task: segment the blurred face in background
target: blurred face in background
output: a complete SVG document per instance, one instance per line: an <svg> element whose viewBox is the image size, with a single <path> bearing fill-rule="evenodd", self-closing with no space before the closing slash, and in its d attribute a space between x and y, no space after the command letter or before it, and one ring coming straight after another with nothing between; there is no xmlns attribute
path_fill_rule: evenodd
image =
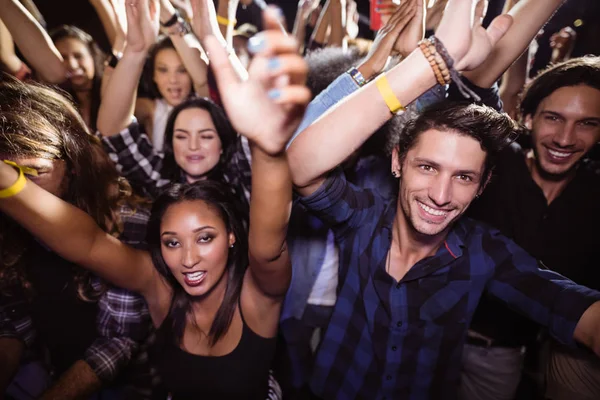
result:
<svg viewBox="0 0 600 400"><path fill-rule="evenodd" d="M189 97L192 90L192 81L190 76L185 68L181 59L175 49L167 48L159 51L156 55L154 63L153 79L157 87L160 94L170 106L174 106L178 105Z"/></svg>
<svg viewBox="0 0 600 400"><path fill-rule="evenodd" d="M532 133L532 142L535 160L534 166L539 174L548 179L559 180L569 176L575 169L578 163L600 140L600 91L587 85L565 86L556 90L542 101L538 106L533 116L529 115L525 119L525 123Z"/></svg>
<svg viewBox="0 0 600 400"><path fill-rule="evenodd" d="M95 66L92 54L88 46L79 39L67 37L60 39L55 42L56 47L62 56L69 75L69 80L75 90L90 90L92 86L92 82L95 74Z"/></svg>

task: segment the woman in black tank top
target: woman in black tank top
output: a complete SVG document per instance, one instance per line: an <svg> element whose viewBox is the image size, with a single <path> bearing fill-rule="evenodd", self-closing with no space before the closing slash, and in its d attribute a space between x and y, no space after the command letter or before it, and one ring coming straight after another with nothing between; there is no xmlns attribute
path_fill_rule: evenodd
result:
<svg viewBox="0 0 600 400"><path fill-rule="evenodd" d="M280 310L291 276L291 267L285 240L292 197L291 178L284 147L300 121L311 94L304 85L307 68L294 43L280 31L276 13L268 10L265 14L265 27L269 30L253 40L255 55L247 81L240 80L229 61L227 52L214 37L208 36L202 42L213 66L224 106L235 129L248 138L251 144L253 181L250 208L249 229L241 222L247 220L238 209L238 201L225 185L212 181L201 181L191 185L174 185L159 196L153 207L147 231L148 252L129 247L102 231L88 215L48 193L29 181L10 198L0 200L0 210L16 220L62 257L91 270L113 284L143 294L158 333L150 353L167 392L175 399L256 399L277 398L271 389L269 371L274 350ZM111 82L144 59L143 54L152 44L148 34L154 28L152 0L129 0L127 4L129 30L128 47L112 75ZM0 191L13 185L19 175L15 169L0 162ZM201 16L206 2L197 3ZM277 70L267 70L267 65L278 64Z"/></svg>

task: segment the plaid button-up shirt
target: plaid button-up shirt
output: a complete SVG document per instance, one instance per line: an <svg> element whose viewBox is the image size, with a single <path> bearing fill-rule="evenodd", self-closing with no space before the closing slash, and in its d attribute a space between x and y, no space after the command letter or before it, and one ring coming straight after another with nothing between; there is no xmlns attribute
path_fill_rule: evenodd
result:
<svg viewBox="0 0 600 400"><path fill-rule="evenodd" d="M466 218L458 220L437 253L416 263L398 283L386 272L385 263L391 243L391 231L396 212L396 201L386 201L369 190L362 190L347 182L339 172L334 172L316 193L302 200L305 205L329 224L334 231L340 250L338 298L331 319L317 353L311 381L311 388L315 394L325 399L451 399L455 397L459 378L462 350L470 321L484 289L515 309L548 328L551 334L564 343L573 345L573 333L580 316L594 302L600 300L600 293L578 285L556 273L539 269L537 261L510 240L487 226Z"/></svg>
<svg viewBox="0 0 600 400"><path fill-rule="evenodd" d="M87 362L98 377L105 383L111 382L129 363L138 350L140 343L146 339L152 326L147 307L143 298L126 290L110 286L98 302L97 326L98 336L82 357ZM33 347L36 338L34 326L28 311L27 301L22 298L13 297L3 298L0 304L0 336L21 339L29 350ZM121 210L121 216L123 227L122 241L135 247L144 247L146 226L149 215L147 211L142 209L132 210L124 206ZM99 290L103 282L95 276L91 286Z"/></svg>

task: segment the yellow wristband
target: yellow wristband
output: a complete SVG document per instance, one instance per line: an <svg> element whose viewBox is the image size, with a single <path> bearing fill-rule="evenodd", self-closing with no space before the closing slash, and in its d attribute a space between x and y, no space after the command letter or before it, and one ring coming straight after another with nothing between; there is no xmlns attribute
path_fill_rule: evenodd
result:
<svg viewBox="0 0 600 400"><path fill-rule="evenodd" d="M27 181L24 174L22 169L17 167L19 172L18 180L12 185L4 190L0 190L0 199L10 198L18 194L23 190L25 186ZM8 165L13 165L13 163L7 162Z"/></svg>
<svg viewBox="0 0 600 400"><path fill-rule="evenodd" d="M234 25L238 22L237 21L235 18L232 22L228 19L219 15L217 15L217 22L222 25L228 26L230 25Z"/></svg>
<svg viewBox="0 0 600 400"><path fill-rule="evenodd" d="M385 102L389 109L392 114L395 114L399 111L404 111L405 109L399 100L393 92L385 75L386 74L382 74L376 78L375 82L378 89Z"/></svg>

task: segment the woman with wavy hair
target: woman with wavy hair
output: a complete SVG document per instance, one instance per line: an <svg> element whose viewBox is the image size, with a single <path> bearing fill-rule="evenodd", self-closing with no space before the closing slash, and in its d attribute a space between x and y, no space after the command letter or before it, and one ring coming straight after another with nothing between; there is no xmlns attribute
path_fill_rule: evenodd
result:
<svg viewBox="0 0 600 400"><path fill-rule="evenodd" d="M18 366L23 341L29 347L33 346L32 337L48 351L53 372L58 379L50 390L59 398L66 396L65 387L69 386L75 393L88 395L111 382L128 363L147 331L147 312L141 299L130 292L110 287L90 272L48 250L44 242L27 232L6 215L0 214L0 317L0 358L8 357L0 361L6 368L0 368L0 393ZM135 246L143 246L148 214L138 200L133 198L128 184L118 173L95 136L91 135L74 106L65 98L54 90L38 85L25 84L7 76L0 83L0 159L22 166L31 181L85 213L105 232ZM46 377L25 376L27 387L32 388L37 380L46 382ZM46 390L47 383L41 382L40 387ZM20 339L15 341L8 340L6 336ZM62 240L68 240L67 236L61 235Z"/></svg>
<svg viewBox="0 0 600 400"><path fill-rule="evenodd" d="M150 53L151 58L155 55L158 27L154 26L148 29L145 46L135 39L142 34L128 29L128 50L135 49L137 58L121 60L112 73L107 83L103 100L99 110L97 127L107 151L119 170L134 186L153 200L169 183L191 183L208 179L225 183L240 200L247 200L250 186L250 170L242 139L232 127L221 107L207 98L193 98L184 99L172 109L166 122L163 149L158 151L138 119L132 119L140 99L136 101L137 84ZM194 17L194 28L208 24L211 2L203 0L198 3ZM206 33L197 32L198 37L205 37ZM161 16L164 20L164 11Z"/></svg>

